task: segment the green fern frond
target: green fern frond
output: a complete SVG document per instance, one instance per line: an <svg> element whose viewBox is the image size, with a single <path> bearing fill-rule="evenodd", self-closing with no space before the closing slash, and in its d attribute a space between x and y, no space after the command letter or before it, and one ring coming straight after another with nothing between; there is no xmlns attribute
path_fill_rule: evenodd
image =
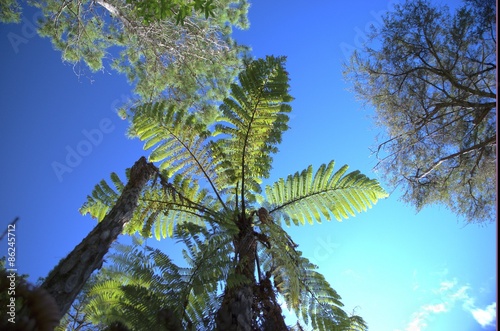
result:
<svg viewBox="0 0 500 331"><path fill-rule="evenodd" d="M345 174L348 168L346 164L334 173L334 160L327 165L321 165L314 176L312 166L299 173L288 176L286 180L280 179L272 185L266 187L266 194L267 200L272 206L270 213L280 214L280 219L284 220L289 226L291 219L295 225L316 222L321 223L322 219L331 220L332 216L339 221L360 212L365 211L380 199L389 196L377 181L369 178L357 171Z"/></svg>
<svg viewBox="0 0 500 331"><path fill-rule="evenodd" d="M255 180L268 177L272 162L271 154L277 151L276 145L281 141L282 134L287 128L288 117L287 113L291 111L291 107L286 103L293 99L288 93L288 75L284 68L284 57L269 57L251 62L239 76L240 85L232 84L230 97L226 99L220 107L223 115L222 121L216 125L214 135L223 135L216 143L220 148L215 149L216 157L227 161L224 167L219 167L219 172L230 171L233 184L237 181L241 183L240 187L246 190L246 181Z"/></svg>
<svg viewBox="0 0 500 331"><path fill-rule="evenodd" d="M87 200L84 204L78 211L83 215L90 214L91 217L96 219L100 222L104 218L111 207L115 204L123 189L125 185L120 179L117 174L113 172L111 175L111 179L117 190L112 189L109 185L105 180L101 180L100 183L95 186L93 191L92 191L91 195L87 196Z"/></svg>
<svg viewBox="0 0 500 331"><path fill-rule="evenodd" d="M118 321L133 330L144 330L159 329L158 313L163 308L173 304L170 300L169 284L160 282L155 267L149 255L149 249L135 245L129 246L119 244L114 246L115 252L109 257L114 263L102 269L97 282L92 288L89 294L91 299L90 304L86 306L86 312L96 324L108 324ZM170 273L175 274L178 269L172 262L163 260L165 274L169 268Z"/></svg>
<svg viewBox="0 0 500 331"><path fill-rule="evenodd" d="M167 178L171 177L176 174L186 177L201 178L207 181L215 194L222 203L219 192L223 187L217 187L219 183L215 169L219 160L214 158L209 151L211 142L210 138L211 134L207 129L207 125L196 116L182 109L178 109L173 106L166 107L168 106L165 100L155 103L146 103L134 109L134 115L132 121L133 133L144 142L144 150L152 150L148 160L159 163L159 169L164 172Z"/></svg>
<svg viewBox="0 0 500 331"><path fill-rule="evenodd" d="M175 237L187 245L188 267L178 267L165 253L147 246L142 248L138 246L115 245L115 252L109 257L113 262L110 266L103 268L100 275L101 281L91 289L91 300L86 312L91 315L94 322L107 323L119 321L133 330L158 330L161 324L157 317L166 306L180 322L185 330L203 330L213 323L208 317L213 315L220 303L217 297L218 284L226 278L233 262L230 256L232 238L225 233L215 229L211 231L193 224L187 223L176 228ZM224 254L224 259L219 254Z"/></svg>
<svg viewBox="0 0 500 331"><path fill-rule="evenodd" d="M109 308L112 307L114 311L122 300L123 294L121 287L122 283L118 280L105 280L94 285L89 294L89 302L85 307L85 311L90 320L94 323L106 323L113 322L116 317L120 316L120 312L111 313ZM106 311L106 316L112 321L103 321L102 311Z"/></svg>
<svg viewBox="0 0 500 331"><path fill-rule="evenodd" d="M170 183L163 179L158 183L149 183L144 189L130 221L125 226L123 232L131 235L138 232L147 238L154 235L157 240L168 237L172 237L175 225L187 222L193 222L200 225L207 221L216 219L216 211L221 208L217 201L210 195L208 189L201 189L197 181L177 174ZM116 173L111 173L111 180L116 188L112 188L106 181L102 180L94 189L91 195L87 197L87 202L80 208L80 212L84 215L88 213L100 222L116 202L125 186Z"/></svg>
<svg viewBox="0 0 500 331"><path fill-rule="evenodd" d="M197 181L182 176L179 174L172 179L172 183L161 183L161 185L152 186L145 192L139 201L136 211L124 232L131 234L139 232L144 236L148 237L154 234L155 238L159 239L173 236L175 224L192 223L202 225L208 221L215 221L217 218L217 210L220 209L220 204L210 195L208 190L200 188Z"/></svg>
<svg viewBox="0 0 500 331"><path fill-rule="evenodd" d="M208 324L213 323L211 316L214 316L216 310L220 303L218 297L218 285L227 280L228 276L234 267L232 257L232 237L229 232L221 231L216 224L210 230L193 224L187 223L177 227L175 237L187 246L183 253L184 257L189 267L183 268L185 290L182 291L182 296L181 301L188 303L185 309L185 314L191 322L198 325L197 330L207 329Z"/></svg>

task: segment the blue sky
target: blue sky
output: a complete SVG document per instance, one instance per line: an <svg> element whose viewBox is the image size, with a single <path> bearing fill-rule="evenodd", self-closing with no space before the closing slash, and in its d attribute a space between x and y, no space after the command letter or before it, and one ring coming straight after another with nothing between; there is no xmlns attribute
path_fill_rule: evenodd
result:
<svg viewBox="0 0 500 331"><path fill-rule="evenodd" d="M115 107L132 95L124 76L111 71L78 75L79 69L61 62L60 53L53 50L49 40L35 36L31 27L38 14L30 10L20 25L0 25L0 144L2 152L0 198L0 232L17 216L21 217L16 226L17 270L29 274L32 281L45 275L83 239L96 223L92 219L79 215L78 210L96 183L114 171L120 174L144 154L141 142L125 138L127 123L114 114ZM432 207L418 213L398 200L397 191L368 211L348 220L290 228L289 232L307 257L315 263L342 297L347 311L354 310L367 321L371 331L454 331L496 330L497 251L496 224L466 226L444 208ZM375 127L370 119L371 109L363 107L348 90L341 74L341 65L348 53L359 46L368 25L378 23L378 17L392 6L388 1L348 1L339 5L330 0L306 3L275 0L254 2L249 13L250 29L234 33L239 41L252 47L254 56L286 55L291 81L291 93L295 98L289 132L285 133L269 182L306 168L310 163L316 167L335 159L338 167L345 164L372 177L378 176L371 170L377 161L369 152L380 129ZM53 169L56 163L68 165L72 172L59 173ZM161 242L160 246L170 251L176 250L170 242ZM4 239L0 244L1 255L6 255L7 247ZM80 151L80 158L75 158L72 151Z"/></svg>

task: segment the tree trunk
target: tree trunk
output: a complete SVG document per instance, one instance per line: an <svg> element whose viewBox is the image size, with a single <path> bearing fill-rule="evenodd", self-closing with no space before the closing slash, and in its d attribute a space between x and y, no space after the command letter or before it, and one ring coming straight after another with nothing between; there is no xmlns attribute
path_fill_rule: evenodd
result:
<svg viewBox="0 0 500 331"><path fill-rule="evenodd" d="M267 237L254 231L251 218L240 217L238 224L240 230L238 236L233 240L238 264L235 271L237 277L244 276L248 281L242 285L231 287L226 284L223 300L216 317L217 331L250 331L254 330L275 331L289 331L276 298L276 294L270 281L271 275L270 271L266 272L263 278L257 258L257 238L264 244L271 245ZM266 208L259 208L257 215L262 224L272 221ZM256 265L257 263L259 282L257 283L255 277Z"/></svg>
<svg viewBox="0 0 500 331"><path fill-rule="evenodd" d="M260 282L255 289L256 295L259 301L258 305L261 310L263 319L262 328L263 331L288 331L289 329L285 322L284 318L282 314L282 310L277 300L276 295L270 280L271 274L269 271L264 278Z"/></svg>
<svg viewBox="0 0 500 331"><path fill-rule="evenodd" d="M238 264L236 268L235 273L238 278L242 276L248 279L244 284L230 287L227 283L222 304L217 313L216 320L218 331L251 331L253 323L253 289L255 285L255 268L256 242L250 220L242 219L239 224L240 228L239 234L234 241L234 245Z"/></svg>
<svg viewBox="0 0 500 331"><path fill-rule="evenodd" d="M222 304L217 313L216 321L217 325L217 331L252 331L252 327L253 319L252 312L253 294L252 285L245 284L229 289L226 288Z"/></svg>
<svg viewBox="0 0 500 331"><path fill-rule="evenodd" d="M69 309L72 303L90 276L94 271L102 266L104 256L108 251L111 245L117 238L122 231L125 224L130 220L137 205L137 202L141 191L147 182L157 170L153 164L147 162L145 158L141 157L133 166L130 171L130 178L121 195L112 209L104 218L69 255L59 262L59 263L49 274L41 286L54 298L59 308L62 317Z"/></svg>

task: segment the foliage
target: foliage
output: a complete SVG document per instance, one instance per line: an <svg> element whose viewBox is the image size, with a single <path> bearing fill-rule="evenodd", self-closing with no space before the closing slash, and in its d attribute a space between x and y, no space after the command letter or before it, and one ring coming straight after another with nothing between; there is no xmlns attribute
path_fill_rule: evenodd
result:
<svg viewBox="0 0 500 331"><path fill-rule="evenodd" d="M469 0L452 15L446 7L433 6L426 0L418 0L399 5L384 17L384 26L374 30L362 51L354 53L346 70L347 78L353 83L356 94L362 99L375 107L377 123L385 128L387 134L378 146L377 153L381 160L377 167L392 186L402 185L403 200L413 205L419 210L428 204L441 203L469 222L494 221L496 216L496 191L495 187L496 169L496 41L495 4L493 0Z"/></svg>
<svg viewBox="0 0 500 331"><path fill-rule="evenodd" d="M92 324L88 314L87 315L85 309L89 302L89 291L95 284L97 280L97 274L92 274L90 278L86 283L69 310L67 314L64 315L59 324L53 331L96 331L100 330L100 326Z"/></svg>
<svg viewBox="0 0 500 331"><path fill-rule="evenodd" d="M214 10L216 6L213 4L213 0L196 0L187 2L183 0L127 0L126 3L135 6L137 15L143 19L146 24L156 21L165 19L168 17L175 17L176 21L176 24L184 24L184 19L191 14L193 10L198 11L204 14L205 18L214 17Z"/></svg>
<svg viewBox="0 0 500 331"><path fill-rule="evenodd" d="M21 13L22 9L17 0L2 0L0 3L0 22L9 23L19 23L21 20Z"/></svg>
<svg viewBox="0 0 500 331"><path fill-rule="evenodd" d="M116 245L114 254L110 256L113 262L99 274L99 280L89 294L90 303L86 306L85 311L92 321L109 325L118 321L131 330L168 330L175 325L179 330L201 330L214 328L213 321L208 318L217 308L217 280L225 278L230 271L230 248L231 238L215 229L209 239L207 230L198 229L208 237L190 236L186 229L194 225L179 226L174 236L187 245L184 253L187 263L185 267L178 266L164 253L157 249L136 243L132 246ZM113 302L112 309L108 307Z"/></svg>
<svg viewBox="0 0 500 331"><path fill-rule="evenodd" d="M61 51L63 60L73 64L84 64L93 71L106 70L110 67L125 75L139 96L146 100L156 100L161 94L171 102L181 106L191 106L196 105L201 108L225 97L229 85L241 67L241 56L247 48L237 45L231 38L232 27L245 28L249 25L246 18L248 6L245 0L237 1L230 0L185 2L176 0L166 1L81 0L66 2L48 0L46 1L32 1L31 4L42 10L43 18L39 23L38 31L40 35L50 38L55 48ZM155 6L165 4L173 15L162 15L165 8L161 8L158 18L152 17L156 11ZM183 24L175 24L178 19L182 19ZM84 71L84 66L79 65L80 70ZM212 16L205 18L206 12ZM187 10L193 6L192 12Z"/></svg>
<svg viewBox="0 0 500 331"><path fill-rule="evenodd" d="M95 321L108 323L118 321L134 329L141 320L146 329L158 322L157 317L164 310L174 312L169 318L184 329L209 330L222 328L213 324L214 317L239 289L250 288L253 328L262 328L271 318L262 303L270 304L283 320L276 296L280 296L304 323L308 323L318 330L344 329L348 326L366 329L361 317L347 315L341 308L340 297L302 254L281 226L280 219L291 220L297 225L304 224L304 219L330 220L330 213L339 220L366 209L387 195L377 182L357 172L346 174L347 166L333 172L334 162L321 166L313 177L312 167L266 188L266 197L262 196L261 180L269 176L273 155L287 126L291 98L284 57L269 57L248 62L219 108L221 112L205 117L161 101L142 105L131 111L131 135L144 140L144 148L151 151L150 159L159 165L158 178L142 192L142 197L126 229L129 234L138 233L144 237L173 238L186 245L184 256L188 266L182 268L174 264L164 253L146 248L145 252L134 246L113 257L116 270L109 269L106 280L93 289L94 298L90 305ZM101 220L120 194L124 184L116 174L112 174L113 187L104 181L97 186L80 211Z"/></svg>
<svg viewBox="0 0 500 331"><path fill-rule="evenodd" d="M328 165L322 164L314 176L312 166L301 172L288 176L287 180L281 179L273 185L266 188L267 201L276 207L271 209L271 213L276 212L287 211L281 215L288 226L291 219L296 225L305 223L305 219L312 225L314 220L321 223L321 219L331 220L331 214L339 221L350 216L355 216L356 212L365 211L379 199L385 195L377 183L363 175L358 170L345 175L349 166L345 165L333 173L335 162L331 161Z"/></svg>

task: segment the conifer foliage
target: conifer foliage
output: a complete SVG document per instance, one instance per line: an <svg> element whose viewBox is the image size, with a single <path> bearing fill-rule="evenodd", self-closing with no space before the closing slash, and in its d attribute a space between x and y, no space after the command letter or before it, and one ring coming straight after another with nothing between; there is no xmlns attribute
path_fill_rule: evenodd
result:
<svg viewBox="0 0 500 331"><path fill-rule="evenodd" d="M320 167L315 173L311 167L265 188L265 196L261 187L262 179L269 176L274 154L288 125L288 115L291 111L288 74L285 69L285 57L270 57L249 61L231 88L230 96L223 100L217 113L207 116L177 108L165 102L148 103L130 111L131 134L144 141L144 148L150 151L149 160L158 166L157 179L149 181L124 232L145 237L173 238L185 245L184 254L187 266L178 266L163 252L143 246L119 247L111 265L101 274L101 280L91 291L88 313L95 323L109 324L116 323L133 330L290 330L282 315L282 302L296 315L299 321L295 328L311 327L315 330L366 330L366 325L360 316L351 316L342 310L341 298L309 260L304 257L282 226L292 222L297 225L335 218L339 220L363 211L387 195L376 180L370 179L356 171L347 174L347 165L334 172L334 161ZM113 186L102 180L80 211L101 220L115 202L124 186L116 174L111 175Z"/></svg>
<svg viewBox="0 0 500 331"><path fill-rule="evenodd" d="M134 92L144 99L153 99L160 95L167 96L172 103L194 103L224 97L230 83L241 68L240 57L246 48L238 46L231 36L233 27L244 29L248 27L247 15L248 3L244 0L193 1L175 0L84 0L67 1L46 0L27 2L42 11L43 17L38 23L37 30L40 35L49 38L56 49L61 51L63 60L75 65L76 73L85 74L87 69L93 71L113 69L125 75L134 88ZM10 0L0 6L5 12L0 15L0 21L15 21L19 14L20 8L19 1Z"/></svg>

